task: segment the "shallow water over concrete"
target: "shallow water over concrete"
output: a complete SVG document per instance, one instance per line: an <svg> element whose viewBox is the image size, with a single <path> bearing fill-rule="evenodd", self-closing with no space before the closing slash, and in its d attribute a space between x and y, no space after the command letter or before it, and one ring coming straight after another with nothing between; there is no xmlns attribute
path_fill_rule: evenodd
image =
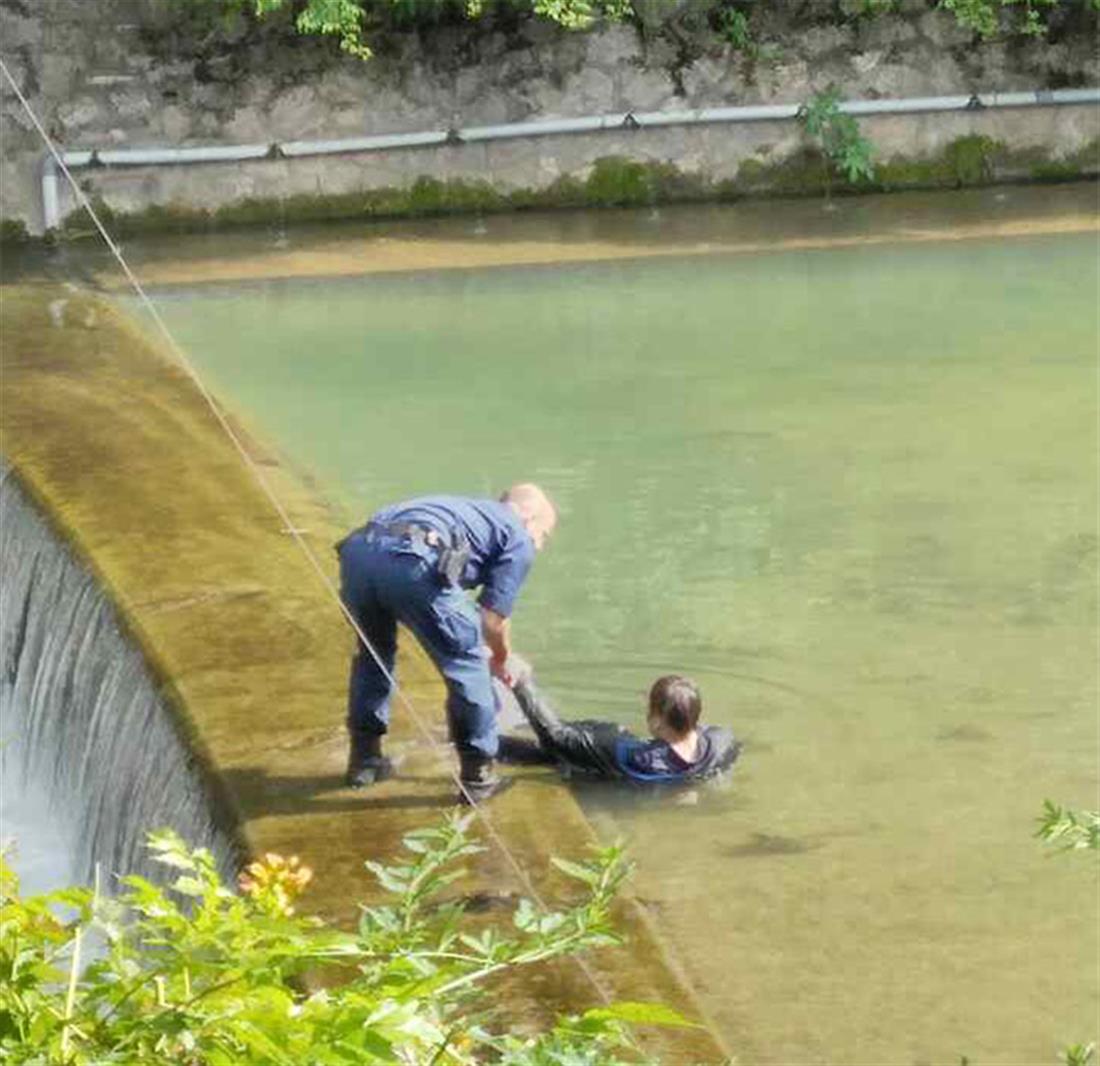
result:
<svg viewBox="0 0 1100 1066"><path fill-rule="evenodd" d="M459 242L505 267L171 288L156 295L162 313L219 390L353 509L432 489L487 493L520 476L542 480L562 503L563 523L525 593L515 638L564 710L637 722L643 693L659 672L688 671L702 684L708 717L744 734L747 749L730 790L703 793L694 806L588 787L583 799L603 832L628 836L641 863L637 887L744 1062L1051 1062L1061 1045L1094 1037L1097 867L1078 856L1048 858L1029 834L1045 796L1079 807L1096 803L1097 353L1095 187L1001 192L791 207L808 221L799 239L785 205L756 206L754 241L734 250L684 246L681 232L727 234L721 210L538 220L551 263L516 265L509 221L495 219ZM461 266L451 224L399 232L414 265ZM203 278L200 253L183 269L148 253L148 276L175 283ZM582 254L572 231L617 226L602 255ZM234 259L236 275L254 279L294 270L267 259ZM769 216L787 244L767 252Z"/></svg>

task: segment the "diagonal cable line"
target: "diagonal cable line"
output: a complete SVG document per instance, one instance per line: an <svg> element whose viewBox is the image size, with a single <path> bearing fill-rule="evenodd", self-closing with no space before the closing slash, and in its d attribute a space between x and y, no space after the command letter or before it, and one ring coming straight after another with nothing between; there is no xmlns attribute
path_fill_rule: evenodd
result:
<svg viewBox="0 0 1100 1066"><path fill-rule="evenodd" d="M296 526L262 470L249 453L187 355L175 338L102 222L90 201L73 177L62 156L42 125L2 58L0 68L38 133L67 180L77 200L87 213L168 345L174 357L187 373L241 459L251 473L283 524L284 531L291 535L319 579L386 678L394 692L431 749L442 750L445 746L436 740L391 671L386 666L345 603L311 547ZM484 805L475 799L452 766L450 777L486 832L533 900L543 912L550 913L550 909L536 889L530 876L497 830ZM604 1004L611 1004L611 998L587 962L578 955L572 959L584 974Z"/></svg>

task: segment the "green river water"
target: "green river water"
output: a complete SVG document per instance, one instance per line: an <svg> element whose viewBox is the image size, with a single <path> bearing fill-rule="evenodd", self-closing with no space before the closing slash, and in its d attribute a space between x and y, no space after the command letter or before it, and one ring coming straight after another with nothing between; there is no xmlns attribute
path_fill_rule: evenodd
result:
<svg viewBox="0 0 1100 1066"><path fill-rule="evenodd" d="M697 244L663 256L163 288L154 295L172 330L229 405L242 410L355 515L394 499L435 491L492 495L517 478L541 481L561 504L561 527L535 569L515 619L515 641L564 713L641 724L644 694L658 673L689 672L702 686L706 719L732 726L747 746L729 788L701 791L694 804L588 786L581 797L601 833L626 837L639 864L636 887L741 1063L1054 1063L1062 1045L1097 1038L1099 877L1092 853L1052 857L1031 835L1045 797L1076 807L1096 807L1098 750L1097 593L1097 236L1087 232L726 253ZM1045 210L1055 201L1095 207L1095 188L885 200L876 213L856 202L615 214L616 238L660 245L665 228L710 236L740 224L759 236L783 213L799 212L817 235L881 235L883 219L918 206L943 224ZM577 216L415 227L421 245L439 234L506 248L519 228L567 241Z"/></svg>

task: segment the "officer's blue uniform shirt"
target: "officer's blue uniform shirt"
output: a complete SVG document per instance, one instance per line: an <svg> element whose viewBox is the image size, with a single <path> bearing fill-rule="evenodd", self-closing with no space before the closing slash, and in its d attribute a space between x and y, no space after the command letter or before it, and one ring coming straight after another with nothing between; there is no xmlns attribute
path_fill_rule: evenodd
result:
<svg viewBox="0 0 1100 1066"><path fill-rule="evenodd" d="M420 524L436 530L450 543L455 529L463 533L472 551L460 582L463 588L483 587L478 599L480 605L504 617L510 616L520 589L535 558L535 545L512 506L494 500L447 496L433 496L413 499L387 507L373 516L372 522L385 524L405 522Z"/></svg>

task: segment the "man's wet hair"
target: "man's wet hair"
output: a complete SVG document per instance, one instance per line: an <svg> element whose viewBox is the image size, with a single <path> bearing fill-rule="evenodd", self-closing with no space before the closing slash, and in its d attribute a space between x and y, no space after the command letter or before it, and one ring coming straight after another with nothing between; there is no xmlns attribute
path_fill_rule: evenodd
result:
<svg viewBox="0 0 1100 1066"><path fill-rule="evenodd" d="M651 688L649 696L649 713L657 717L670 729L679 736L685 735L695 728L701 715L701 698L697 685L689 678L679 675L667 675L658 679Z"/></svg>

